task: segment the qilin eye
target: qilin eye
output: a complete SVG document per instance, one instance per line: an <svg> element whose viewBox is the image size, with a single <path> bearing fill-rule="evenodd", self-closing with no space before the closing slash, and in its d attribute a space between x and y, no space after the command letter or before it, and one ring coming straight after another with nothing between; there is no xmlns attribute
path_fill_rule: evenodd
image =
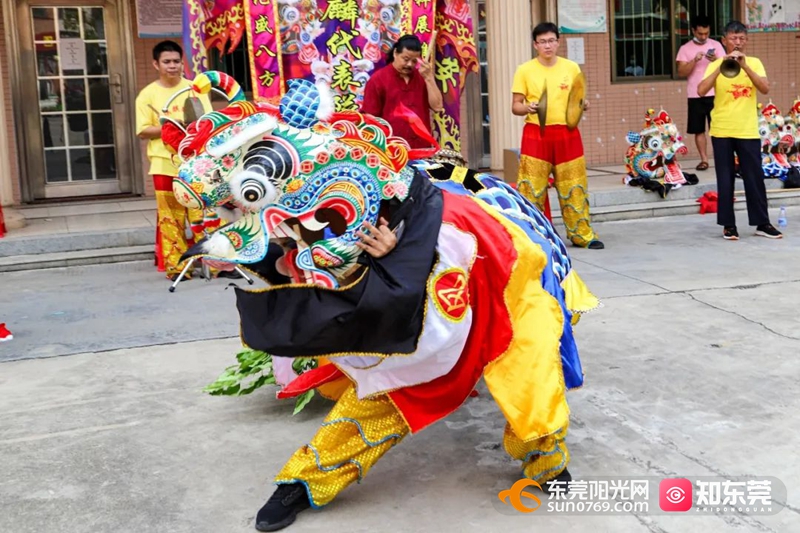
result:
<svg viewBox="0 0 800 533"><path fill-rule="evenodd" d="M266 194L266 190L263 183L255 179L245 179L241 185L241 196L248 202L254 203L260 201Z"/></svg>

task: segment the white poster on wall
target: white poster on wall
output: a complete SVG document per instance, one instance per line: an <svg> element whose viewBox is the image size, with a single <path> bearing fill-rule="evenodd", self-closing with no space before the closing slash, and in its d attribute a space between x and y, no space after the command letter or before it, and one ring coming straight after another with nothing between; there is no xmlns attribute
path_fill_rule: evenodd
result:
<svg viewBox="0 0 800 533"><path fill-rule="evenodd" d="M607 30L607 0L570 0L558 2L558 21L559 31L564 34L585 33L605 33Z"/></svg>
<svg viewBox="0 0 800 533"><path fill-rule="evenodd" d="M580 37L575 38L566 38L567 48L567 58L581 65L585 64L585 57L584 38Z"/></svg>
<svg viewBox="0 0 800 533"><path fill-rule="evenodd" d="M746 23L750 31L760 32L777 31L800 31L800 0L746 0L745 5Z"/></svg>
<svg viewBox="0 0 800 533"><path fill-rule="evenodd" d="M86 70L86 57L84 41L80 38L65 38L60 41L59 59L62 71L75 70Z"/></svg>
<svg viewBox="0 0 800 533"><path fill-rule="evenodd" d="M136 8L138 28L138 37L143 38L182 37L182 0L136 0Z"/></svg>

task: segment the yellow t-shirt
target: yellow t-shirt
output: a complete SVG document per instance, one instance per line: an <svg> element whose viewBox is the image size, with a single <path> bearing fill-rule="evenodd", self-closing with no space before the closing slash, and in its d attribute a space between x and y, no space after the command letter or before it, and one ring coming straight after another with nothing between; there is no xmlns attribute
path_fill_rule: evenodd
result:
<svg viewBox="0 0 800 533"><path fill-rule="evenodd" d="M524 95L527 102L539 102L545 81L547 84L547 106L546 125L565 125L569 93L575 79L581 72L577 63L559 56L555 65L548 67L541 64L538 59L533 59L519 66L516 71L512 87L512 93ZM539 124L537 114L527 114L526 123Z"/></svg>
<svg viewBox="0 0 800 533"><path fill-rule="evenodd" d="M735 78L730 78L720 75L716 78L715 86L714 107L711 113L710 135L719 138L760 139L757 109L757 89L745 71L741 70ZM764 66L759 59L752 57L746 57L747 64L757 75L766 77ZM708 66L704 75L704 79L710 75L721 63L723 59L718 59Z"/></svg>
<svg viewBox="0 0 800 533"><path fill-rule="evenodd" d="M174 87L165 88L157 81L150 84L143 89L136 98L136 134L141 133L145 128L153 126L160 127L159 118L162 114L162 110L167 101L179 90L191 86L191 82L183 78L180 83ZM172 155L160 138L149 140L147 147L147 155L150 162L149 175L155 175L178 176L178 167L173 162ZM194 95L190 91L186 91L174 99L165 115L183 123L183 115L184 105L188 97ZM212 107L207 95L201 95L200 100L206 112L211 111Z"/></svg>

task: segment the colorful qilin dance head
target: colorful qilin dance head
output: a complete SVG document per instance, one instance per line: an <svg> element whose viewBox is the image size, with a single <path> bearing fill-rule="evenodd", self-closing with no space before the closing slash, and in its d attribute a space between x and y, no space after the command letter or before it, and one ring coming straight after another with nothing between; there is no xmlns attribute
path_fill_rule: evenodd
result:
<svg viewBox="0 0 800 533"><path fill-rule="evenodd" d="M765 153L785 153L794 143L794 136L791 125L785 120L776 106L771 102L766 105L759 104L759 132L762 142L762 151Z"/></svg>
<svg viewBox="0 0 800 533"><path fill-rule="evenodd" d="M765 176L783 178L789 170L791 166L788 159L789 150L793 147L795 140L795 129L792 123L785 120L778 108L770 101L767 105L759 104L759 134L761 138L762 150L762 166Z"/></svg>
<svg viewBox="0 0 800 533"><path fill-rule="evenodd" d="M788 114L785 118L787 124L791 125L793 133L794 139L792 146L789 148L788 153L789 162L794 166L800 165L800 96L794 102Z"/></svg>
<svg viewBox="0 0 800 533"><path fill-rule="evenodd" d="M179 202L189 208L235 207L244 214L241 218L219 230L190 250L187 255L241 264L252 264L265 259L270 241L279 242L286 251L281 268L297 283L313 283L334 288L355 265L359 253L357 231L364 231L366 222L377 224L381 202L395 199L405 201L414 172L407 167L409 155L407 142L391 135L391 128L382 120L352 112L334 113L333 101L326 88L298 79L288 81L289 89L278 106L235 100L226 108L205 114L184 130L174 123L165 123L163 137L182 161L173 188ZM194 85L207 91L211 85L202 76L228 83L227 75L214 72L201 75Z"/></svg>
<svg viewBox="0 0 800 533"><path fill-rule="evenodd" d="M659 180L675 185L686 183L686 179L677 161L677 156L688 152L677 127L666 112L662 110L657 113L654 109L648 109L645 115L645 121L644 128L639 132L628 132L627 139L630 144L626 154L625 161L628 174L632 177Z"/></svg>

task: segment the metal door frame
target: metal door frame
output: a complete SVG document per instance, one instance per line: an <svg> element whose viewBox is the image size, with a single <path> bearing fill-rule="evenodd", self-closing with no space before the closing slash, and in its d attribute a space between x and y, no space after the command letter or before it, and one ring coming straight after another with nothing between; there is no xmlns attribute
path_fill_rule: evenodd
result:
<svg viewBox="0 0 800 533"><path fill-rule="evenodd" d="M45 199L44 190L39 195L34 188L31 174L43 151L41 138L35 140L32 132L40 129L38 108L34 114L25 109L25 94L23 68L23 42L32 47L33 54L27 63L36 63L35 52L31 27L21 27L20 21L30 19L30 7L96 7L100 4L111 5L116 16L107 20L107 43L115 42L118 46L108 46L109 81L118 73L122 84L121 91L123 102L116 107L114 132L115 136L116 166L120 175L129 174L131 194L144 194L144 184L141 178L141 163L135 133L135 101L136 93L134 84L135 78L133 59L132 15L130 2L123 0L102 0L93 2L86 0L1 0L3 7L6 43L9 56L8 63L16 141L18 152L17 157L22 197L22 202L32 202ZM68 185L76 194L64 195L59 197L79 196L81 185ZM90 193L86 196L101 196L102 194Z"/></svg>

